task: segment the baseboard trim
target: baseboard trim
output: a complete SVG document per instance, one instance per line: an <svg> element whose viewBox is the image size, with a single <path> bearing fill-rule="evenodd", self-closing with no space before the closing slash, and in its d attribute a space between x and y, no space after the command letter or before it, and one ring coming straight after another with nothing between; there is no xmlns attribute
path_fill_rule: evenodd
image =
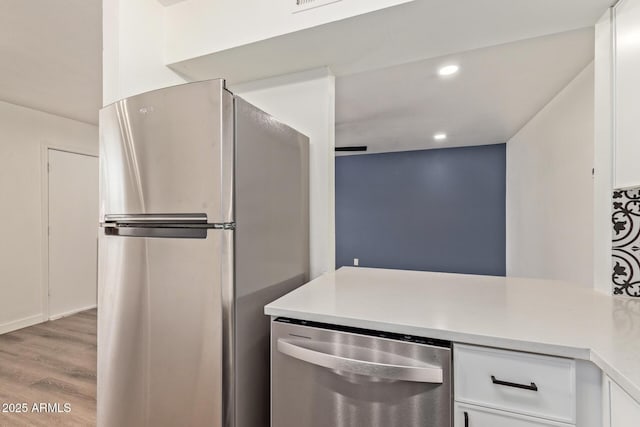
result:
<svg viewBox="0 0 640 427"><path fill-rule="evenodd" d="M87 310L94 309L98 306L94 304L89 306L81 308L75 309L59 314L54 315L49 317L49 320L55 320L73 315Z"/></svg>
<svg viewBox="0 0 640 427"><path fill-rule="evenodd" d="M38 324L43 322L43 318L42 314L38 314L32 316L2 324L0 324L0 334L3 334Z"/></svg>

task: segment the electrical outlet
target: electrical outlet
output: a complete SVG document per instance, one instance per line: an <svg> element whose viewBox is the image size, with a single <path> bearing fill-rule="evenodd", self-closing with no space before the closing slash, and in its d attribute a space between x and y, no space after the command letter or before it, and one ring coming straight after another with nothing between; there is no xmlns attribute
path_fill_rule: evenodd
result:
<svg viewBox="0 0 640 427"><path fill-rule="evenodd" d="M359 260L358 258L354 258L353 263L354 266L359 266Z"/></svg>

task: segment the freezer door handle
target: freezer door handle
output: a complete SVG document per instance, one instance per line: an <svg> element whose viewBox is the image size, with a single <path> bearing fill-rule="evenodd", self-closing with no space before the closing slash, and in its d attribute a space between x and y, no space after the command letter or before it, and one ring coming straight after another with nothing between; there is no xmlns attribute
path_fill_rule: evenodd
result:
<svg viewBox="0 0 640 427"><path fill-rule="evenodd" d="M189 213L185 214L111 214L105 215L105 226L109 226L111 224L207 224L208 220L207 215L202 213Z"/></svg>
<svg viewBox="0 0 640 427"><path fill-rule="evenodd" d="M428 366L412 366L374 362L346 357L319 351L299 345L299 341L278 339L277 344L278 351L293 358L315 365L339 372L343 372L385 379L428 383L443 384L443 371L440 367ZM338 344L330 343L331 347L335 348ZM376 354L374 350L368 350L372 355Z"/></svg>
<svg viewBox="0 0 640 427"><path fill-rule="evenodd" d="M208 229L219 230L235 230L235 223L208 223L206 214L135 214L133 215L105 215L105 222L100 224L104 229L104 233L111 236L134 237L177 238L206 239Z"/></svg>
<svg viewBox="0 0 640 427"><path fill-rule="evenodd" d="M116 215L110 214L105 216L105 220L101 225L104 229L105 234L113 236L134 237L179 238L190 238L203 239L207 237L207 232L209 229L220 230L235 230L235 223L231 222L227 223L209 223L206 214L140 214Z"/></svg>

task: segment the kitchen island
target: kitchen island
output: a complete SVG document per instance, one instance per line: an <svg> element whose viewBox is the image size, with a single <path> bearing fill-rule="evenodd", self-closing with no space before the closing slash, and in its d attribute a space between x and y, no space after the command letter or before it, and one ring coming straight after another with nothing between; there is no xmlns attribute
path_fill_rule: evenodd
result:
<svg viewBox="0 0 640 427"><path fill-rule="evenodd" d="M640 301L607 296L569 283L545 280L347 267L325 274L266 306L265 314L274 317L282 317L433 338L459 343L547 355L592 362L636 400L640 402Z"/></svg>

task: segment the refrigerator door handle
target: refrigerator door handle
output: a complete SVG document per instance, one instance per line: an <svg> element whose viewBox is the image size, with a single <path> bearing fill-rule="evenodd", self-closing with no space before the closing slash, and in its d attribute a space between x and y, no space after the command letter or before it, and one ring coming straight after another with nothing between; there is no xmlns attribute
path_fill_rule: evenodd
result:
<svg viewBox="0 0 640 427"><path fill-rule="evenodd" d="M235 230L235 223L175 223L159 222L153 223L147 222L143 223L127 222L106 222L101 224L104 229L104 233L110 236L133 237L172 238L206 239L208 230Z"/></svg>
<svg viewBox="0 0 640 427"><path fill-rule="evenodd" d="M126 215L118 214L111 214L105 215L105 225L110 224L206 224L208 221L207 215L202 213L189 213L185 214L130 214Z"/></svg>
<svg viewBox="0 0 640 427"><path fill-rule="evenodd" d="M107 222L99 224L104 228L117 229L133 228L140 229L200 229L231 230L235 230L235 223L134 223Z"/></svg>
<svg viewBox="0 0 640 427"><path fill-rule="evenodd" d="M365 361L323 352L297 345L295 341L282 339L278 339L277 344L278 351L289 356L312 364L330 369L338 372L346 372L354 374L393 380L420 382L438 384L443 384L443 369L433 366L412 366ZM331 343L333 348L338 344ZM375 353L373 349L368 351Z"/></svg>

